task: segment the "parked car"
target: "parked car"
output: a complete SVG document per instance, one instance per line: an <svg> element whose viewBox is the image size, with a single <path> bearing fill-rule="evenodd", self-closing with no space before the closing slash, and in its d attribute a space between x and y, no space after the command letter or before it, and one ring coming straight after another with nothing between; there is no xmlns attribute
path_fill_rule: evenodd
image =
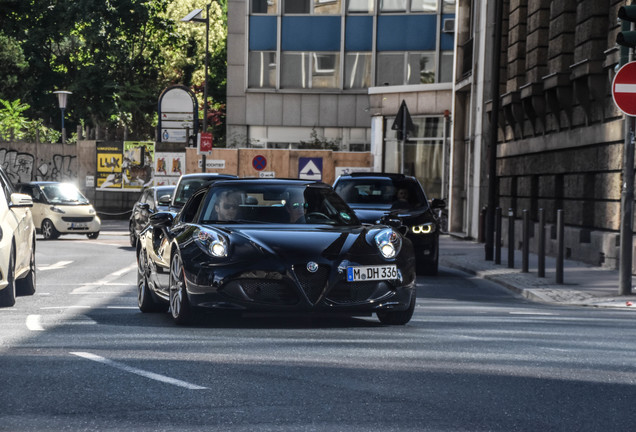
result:
<svg viewBox="0 0 636 432"><path fill-rule="evenodd" d="M86 197L78 190L76 186L70 183L38 181L18 185L20 192L30 195L33 200L33 220L37 231L47 240L58 238L62 234L86 234L89 239L97 239L101 228L101 221L94 208Z"/></svg>
<svg viewBox="0 0 636 432"><path fill-rule="evenodd" d="M16 193L14 187L0 166L0 307L9 307L15 304L16 295L34 295L36 288L35 241L35 227L32 219L31 208L33 204L31 197L27 195Z"/></svg>
<svg viewBox="0 0 636 432"><path fill-rule="evenodd" d="M440 223L438 218L439 210L444 209L446 205L445 201L440 199L433 199L430 203L419 181L414 177L401 174L379 173L354 173L341 176L334 183L335 190L355 212L360 220L367 223L377 223L383 220L396 219L409 228L406 236L412 241L415 250L417 263L418 274L434 275L438 273Z"/></svg>
<svg viewBox="0 0 636 432"><path fill-rule="evenodd" d="M131 246L135 246L140 232L147 224L150 215L158 211L164 211L169 210L172 197L175 187L174 185L167 185L165 186L157 186L147 187L143 189L139 198L133 207L129 223L129 234Z"/></svg>
<svg viewBox="0 0 636 432"><path fill-rule="evenodd" d="M177 183L170 205L170 211L177 213L183 206L194 192L205 185L219 180L232 179L237 179L235 175L212 173L194 173L182 175Z"/></svg>
<svg viewBox="0 0 636 432"><path fill-rule="evenodd" d="M415 263L412 244L397 230L385 225L362 225L354 213L328 184L303 180L259 179L237 179L216 182L195 192L176 216L172 212L156 213L150 216L150 224L140 235L137 250L138 274L138 306L144 312L170 311L175 323L188 323L197 308L212 310L290 312L324 312L351 315L375 315L385 324L403 325L411 319L415 305Z"/></svg>

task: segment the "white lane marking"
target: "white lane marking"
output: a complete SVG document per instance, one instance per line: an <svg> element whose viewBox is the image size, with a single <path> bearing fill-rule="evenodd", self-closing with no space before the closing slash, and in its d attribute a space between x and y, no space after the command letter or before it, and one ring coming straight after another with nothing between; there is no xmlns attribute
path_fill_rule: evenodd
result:
<svg viewBox="0 0 636 432"><path fill-rule="evenodd" d="M147 378L188 389L195 390L207 389L207 388L158 374L146 371L136 368L117 362L108 359L88 352L70 352L70 354L107 365L113 367L120 369L124 371L142 376Z"/></svg>
<svg viewBox="0 0 636 432"><path fill-rule="evenodd" d="M39 308L42 310L46 310L63 309L91 309L91 306L83 305L72 305L68 306L59 306L43 307Z"/></svg>
<svg viewBox="0 0 636 432"><path fill-rule="evenodd" d="M28 315L26 319L26 326L28 330L33 331L43 331L44 329L41 324L40 321L40 315Z"/></svg>
<svg viewBox="0 0 636 432"><path fill-rule="evenodd" d="M78 294L82 294L95 293L95 286L102 286L111 284L113 280L117 279L125 273L137 268L137 263L128 266L112 273L106 276L100 280L96 282L92 282L84 285L73 290L71 294L77 295Z"/></svg>
<svg viewBox="0 0 636 432"><path fill-rule="evenodd" d="M106 309L138 309L138 307L136 306L106 306Z"/></svg>
<svg viewBox="0 0 636 432"><path fill-rule="evenodd" d="M554 316L557 314L545 312L541 312L521 311L510 311L509 314L516 315L533 315L550 316Z"/></svg>
<svg viewBox="0 0 636 432"><path fill-rule="evenodd" d="M74 261L58 261L58 262L47 266L39 267L38 265L37 270L40 271L53 270L60 269L64 268L73 262Z"/></svg>

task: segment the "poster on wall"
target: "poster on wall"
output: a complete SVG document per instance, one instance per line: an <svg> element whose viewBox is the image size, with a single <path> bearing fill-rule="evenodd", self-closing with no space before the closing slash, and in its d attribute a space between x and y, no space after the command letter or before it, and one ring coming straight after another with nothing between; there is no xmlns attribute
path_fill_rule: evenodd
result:
<svg viewBox="0 0 636 432"><path fill-rule="evenodd" d="M181 175L185 173L185 153L158 152L155 153L154 178L154 184L158 186L163 185L175 185Z"/></svg>
<svg viewBox="0 0 636 432"><path fill-rule="evenodd" d="M98 189L115 190L121 190L122 186L123 143L119 142L98 142L96 147L97 161L96 185Z"/></svg>
<svg viewBox="0 0 636 432"><path fill-rule="evenodd" d="M126 141L123 145L122 182L123 189L128 190L141 190L141 188L152 184L153 176L154 146L154 142L150 141Z"/></svg>

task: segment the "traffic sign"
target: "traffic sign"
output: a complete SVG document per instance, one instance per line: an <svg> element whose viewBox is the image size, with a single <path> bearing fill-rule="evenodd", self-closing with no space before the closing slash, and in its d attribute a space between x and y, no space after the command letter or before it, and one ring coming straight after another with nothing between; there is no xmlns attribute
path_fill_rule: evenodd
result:
<svg viewBox="0 0 636 432"><path fill-rule="evenodd" d="M212 151L213 145L213 140L212 133L208 132L201 132L199 136L200 141L199 142L199 149L198 154L204 154L209 153Z"/></svg>
<svg viewBox="0 0 636 432"><path fill-rule="evenodd" d="M614 78L612 85L612 96L617 107L625 114L631 116L636 116L636 62L630 62L621 67Z"/></svg>
<svg viewBox="0 0 636 432"><path fill-rule="evenodd" d="M319 181L322 180L322 169L323 165L322 158L299 157L299 173L298 178L302 179Z"/></svg>
<svg viewBox="0 0 636 432"><path fill-rule="evenodd" d="M267 165L267 161L265 157L261 155L258 155L254 157L252 162L253 168L257 170L257 171L261 171L264 170Z"/></svg>

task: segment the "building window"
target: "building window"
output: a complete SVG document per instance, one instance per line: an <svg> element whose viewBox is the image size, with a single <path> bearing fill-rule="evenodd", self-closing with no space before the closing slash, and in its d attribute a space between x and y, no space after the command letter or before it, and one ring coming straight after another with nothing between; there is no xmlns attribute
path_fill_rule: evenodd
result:
<svg viewBox="0 0 636 432"><path fill-rule="evenodd" d="M440 67L440 71L438 79L439 82L452 82L453 67L453 63L454 57L452 50L448 52L442 52L441 55Z"/></svg>
<svg viewBox="0 0 636 432"><path fill-rule="evenodd" d="M410 12L421 12L436 13L438 8L438 0L411 0L410 5Z"/></svg>
<svg viewBox="0 0 636 432"><path fill-rule="evenodd" d="M283 14L322 14L339 15L341 12L341 0L284 0L283 7Z"/></svg>
<svg viewBox="0 0 636 432"><path fill-rule="evenodd" d="M406 0L380 0L380 12L406 12Z"/></svg>
<svg viewBox="0 0 636 432"><path fill-rule="evenodd" d="M249 53L248 83L248 87L253 88L274 88L276 84L276 53L272 51L253 51Z"/></svg>
<svg viewBox="0 0 636 432"><path fill-rule="evenodd" d="M443 8L442 12L446 14L453 13L454 15L455 11L456 5L456 0L443 0Z"/></svg>
<svg viewBox="0 0 636 432"><path fill-rule="evenodd" d="M272 14L272 15L277 13L277 4L278 0L251 0L252 10L252 14Z"/></svg>
<svg viewBox="0 0 636 432"><path fill-rule="evenodd" d="M426 84L435 82L435 53L408 53L408 62L406 70L406 84Z"/></svg>
<svg viewBox="0 0 636 432"><path fill-rule="evenodd" d="M340 88L339 75L339 53L311 52L283 52L281 55L281 88Z"/></svg>
<svg viewBox="0 0 636 432"><path fill-rule="evenodd" d="M347 0L347 13L374 13L374 6L375 0Z"/></svg>
<svg viewBox="0 0 636 432"><path fill-rule="evenodd" d="M344 89L355 89L366 88L372 86L371 78L372 70L372 54L369 52L349 52L345 54L345 76Z"/></svg>
<svg viewBox="0 0 636 432"><path fill-rule="evenodd" d="M405 68L404 53L399 53L387 52L377 54L376 66L377 70L376 77L376 85L380 86L389 85L404 85Z"/></svg>

